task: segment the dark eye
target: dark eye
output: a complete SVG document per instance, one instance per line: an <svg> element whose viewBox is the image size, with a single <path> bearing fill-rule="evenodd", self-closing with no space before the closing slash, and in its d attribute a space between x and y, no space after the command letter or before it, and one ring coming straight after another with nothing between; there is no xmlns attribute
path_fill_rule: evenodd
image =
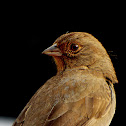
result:
<svg viewBox="0 0 126 126"><path fill-rule="evenodd" d="M79 45L77 44L71 44L70 49L73 51L77 51L79 47Z"/></svg>

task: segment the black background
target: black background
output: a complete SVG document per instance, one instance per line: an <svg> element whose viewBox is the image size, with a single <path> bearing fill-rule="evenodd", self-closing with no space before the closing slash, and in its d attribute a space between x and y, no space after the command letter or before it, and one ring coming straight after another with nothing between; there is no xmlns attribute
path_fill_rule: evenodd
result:
<svg viewBox="0 0 126 126"><path fill-rule="evenodd" d="M121 116L123 107L122 100L126 95L123 95L124 87L122 87L123 83L121 83L121 55L122 47L121 47L123 43L121 30L116 27L109 25L108 29L104 29L105 22L99 26L91 22L87 24L85 20L80 20L73 22L74 17L67 17L67 18L63 15L59 17L58 13L55 17L49 17L48 13L41 13L27 11L27 13L20 12L15 14L8 13L7 17L3 22L2 26L1 49L2 53L1 54L1 83L0 94L1 92L0 99L0 116L7 116L16 118L21 111L29 100L41 85L43 85L48 79L56 74L56 67L54 62L51 57L41 54L42 51L48 47L54 42L56 38L68 31L71 32L86 32L90 33L99 39L109 53L115 68L119 82L120 83L115 85L115 88L117 96L117 107L116 114L113 120L113 124L120 123L122 118ZM71 21L68 20L71 19ZM97 28L100 27L100 29Z"/></svg>

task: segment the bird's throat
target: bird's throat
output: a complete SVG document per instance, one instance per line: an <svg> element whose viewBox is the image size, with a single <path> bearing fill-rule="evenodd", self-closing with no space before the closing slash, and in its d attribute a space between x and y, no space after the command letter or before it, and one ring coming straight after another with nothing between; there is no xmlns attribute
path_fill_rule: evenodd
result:
<svg viewBox="0 0 126 126"><path fill-rule="evenodd" d="M62 72L65 70L66 66L64 61L62 57L59 57L55 56L54 58L57 68L57 73Z"/></svg>

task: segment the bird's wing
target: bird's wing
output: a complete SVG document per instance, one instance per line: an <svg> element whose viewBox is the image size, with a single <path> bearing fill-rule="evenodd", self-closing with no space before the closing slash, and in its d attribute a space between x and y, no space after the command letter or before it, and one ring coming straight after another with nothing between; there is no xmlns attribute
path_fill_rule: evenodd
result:
<svg viewBox="0 0 126 126"><path fill-rule="evenodd" d="M84 80L78 79L76 82L74 79L70 79L64 83L64 84L61 91L64 101L59 103L53 107L44 126L83 126L92 126L95 122L97 119L102 117L109 111L111 103L111 91L109 86L106 81L102 78L102 79L88 75L89 79L88 78Z"/></svg>
<svg viewBox="0 0 126 126"><path fill-rule="evenodd" d="M30 106L28 104L22 111L18 117L15 121L13 125L14 126L22 126L25 120L25 117L28 110Z"/></svg>
<svg viewBox="0 0 126 126"><path fill-rule="evenodd" d="M58 85L56 84L55 86L52 84L53 80L51 80L41 89L35 94L16 120L13 126L35 126L33 125L42 126L71 126L80 125L89 126L94 123L95 119L103 116L106 114L110 107L111 101L111 92L105 80L103 79L98 78L91 75L83 75L85 76L80 76L76 77L72 76L66 79L65 77L61 79L61 80Z"/></svg>

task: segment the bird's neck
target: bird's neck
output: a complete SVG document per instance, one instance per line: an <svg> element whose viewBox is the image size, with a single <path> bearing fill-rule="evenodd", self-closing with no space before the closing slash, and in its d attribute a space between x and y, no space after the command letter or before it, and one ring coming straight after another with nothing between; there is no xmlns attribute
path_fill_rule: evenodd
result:
<svg viewBox="0 0 126 126"><path fill-rule="evenodd" d="M58 56L54 57L53 57L55 61L57 68L57 73L60 73L64 71L66 67L65 63L62 57L56 57Z"/></svg>
<svg viewBox="0 0 126 126"><path fill-rule="evenodd" d="M66 65L66 64L62 57L53 57L55 61L57 68L57 74L63 73L65 70L69 70L68 71L72 69L73 71L73 69L77 69L82 70L80 69L84 70L89 68L88 67L83 65L79 66L73 66L72 68Z"/></svg>

